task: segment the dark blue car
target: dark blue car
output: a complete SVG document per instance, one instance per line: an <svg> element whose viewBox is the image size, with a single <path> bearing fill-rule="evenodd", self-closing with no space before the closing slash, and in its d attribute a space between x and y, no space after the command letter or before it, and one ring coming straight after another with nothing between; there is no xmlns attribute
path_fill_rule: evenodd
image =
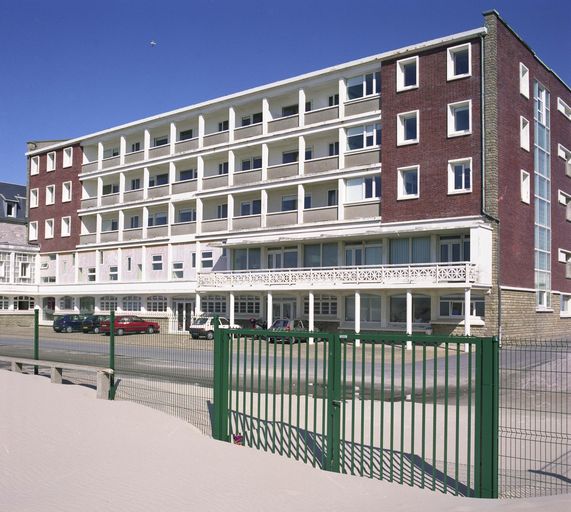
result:
<svg viewBox="0 0 571 512"><path fill-rule="evenodd" d="M54 331L59 332L65 332L70 333L74 331L82 331L82 327L84 316L76 314L68 314L56 318L53 323L53 327Z"/></svg>

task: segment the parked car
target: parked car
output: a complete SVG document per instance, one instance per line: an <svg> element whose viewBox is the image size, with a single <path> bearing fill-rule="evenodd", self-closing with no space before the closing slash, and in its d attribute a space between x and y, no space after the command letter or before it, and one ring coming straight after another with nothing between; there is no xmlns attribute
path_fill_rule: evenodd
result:
<svg viewBox="0 0 571 512"><path fill-rule="evenodd" d="M100 331L100 325L101 321L108 320L110 316L100 315L89 315L84 318L82 325L82 331L85 333L94 332L92 333L98 334Z"/></svg>
<svg viewBox="0 0 571 512"><path fill-rule="evenodd" d="M116 316L114 324L115 333L119 336L128 333L143 333L145 332L149 334L160 332L160 326L157 322L151 321L147 321L137 316L130 315L128 316ZM100 332L109 335L110 333L110 320L109 318L100 322Z"/></svg>
<svg viewBox="0 0 571 512"><path fill-rule="evenodd" d="M210 340L214 338L214 316L202 316L194 319L188 329L193 339L197 339L203 337ZM235 324L230 324L229 320L224 317L218 317L219 321L219 328L239 328L242 326Z"/></svg>
<svg viewBox="0 0 571 512"><path fill-rule="evenodd" d="M83 315L73 314L67 314L55 318L53 324L53 330L56 332L65 332L70 333L74 331L78 332L82 331L82 324L84 317Z"/></svg>
<svg viewBox="0 0 571 512"><path fill-rule="evenodd" d="M275 319L269 329L271 331L282 332L299 331L303 331L307 332L309 329L301 319L294 320L286 318L281 319ZM299 338L291 336L269 336L268 339L270 342L295 343L299 341L303 341L307 339L306 337ZM314 327L313 332L319 332L318 328Z"/></svg>

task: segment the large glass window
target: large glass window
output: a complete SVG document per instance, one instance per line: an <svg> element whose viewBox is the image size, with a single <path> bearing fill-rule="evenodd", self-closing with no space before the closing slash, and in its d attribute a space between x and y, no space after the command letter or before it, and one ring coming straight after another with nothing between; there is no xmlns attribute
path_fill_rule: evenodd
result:
<svg viewBox="0 0 571 512"><path fill-rule="evenodd" d="M381 81L380 72L376 72L349 78L347 81L347 96L348 100L355 99L375 94L379 94L381 90Z"/></svg>
<svg viewBox="0 0 571 512"><path fill-rule="evenodd" d="M412 323L429 323L431 319L431 301L430 297L418 295L413 295L412 300ZM390 322L395 323L406 323L406 296L402 296L392 296L390 299Z"/></svg>
<svg viewBox="0 0 571 512"><path fill-rule="evenodd" d="M122 307L123 311L137 312L141 310L142 306L141 296L125 296L122 300Z"/></svg>
<svg viewBox="0 0 571 512"><path fill-rule="evenodd" d="M233 254L233 269L236 270L257 269L261 269L261 252L260 248L247 248L245 249L234 249Z"/></svg>
<svg viewBox="0 0 571 512"><path fill-rule="evenodd" d="M464 303L465 305L464 297L460 295L453 295L451 296L445 296L440 298L440 310L439 312L441 317L464 317ZM484 318L485 314L485 301L483 297L472 297L470 307L470 316Z"/></svg>
<svg viewBox="0 0 571 512"><path fill-rule="evenodd" d="M430 261L430 237L416 237L414 238L405 238L391 239L389 247L390 251L390 264L426 263Z"/></svg>
<svg viewBox="0 0 571 512"><path fill-rule="evenodd" d="M381 297L378 296L362 294L360 298L360 322L381 322ZM345 297L345 321L355 321L355 299L354 295Z"/></svg>
<svg viewBox="0 0 571 512"><path fill-rule="evenodd" d="M338 307L337 297L328 295L314 295L314 312L313 310L315 316L331 316L335 317L337 315ZM304 314L309 316L309 298L305 296L304 301Z"/></svg>
<svg viewBox="0 0 571 512"><path fill-rule="evenodd" d="M459 235L455 236L441 236L439 241L440 249L440 262L451 262L470 261L470 240L469 235Z"/></svg>
<svg viewBox="0 0 571 512"><path fill-rule="evenodd" d="M338 247L336 243L331 243L327 244L313 244L304 246L304 267L328 267L337 266L338 262Z"/></svg>
<svg viewBox="0 0 571 512"><path fill-rule="evenodd" d="M150 312L165 312L167 309L167 298L164 296L148 296L147 299L146 309Z"/></svg>
<svg viewBox="0 0 571 512"><path fill-rule="evenodd" d="M374 198L379 198L381 195L381 176L379 175L365 177L348 179L346 182L346 202L356 202Z"/></svg>
<svg viewBox="0 0 571 512"><path fill-rule="evenodd" d="M100 310L105 311L113 311L117 309L117 297L113 296L102 296L100 299Z"/></svg>
<svg viewBox="0 0 571 512"><path fill-rule="evenodd" d="M365 125L349 128L347 131L347 142L349 151L378 145L381 145L382 131L380 122L375 124Z"/></svg>

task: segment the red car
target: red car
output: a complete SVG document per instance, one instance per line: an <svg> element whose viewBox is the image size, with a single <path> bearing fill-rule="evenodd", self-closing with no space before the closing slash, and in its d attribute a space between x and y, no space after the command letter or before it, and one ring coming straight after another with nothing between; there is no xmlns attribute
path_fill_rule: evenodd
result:
<svg viewBox="0 0 571 512"><path fill-rule="evenodd" d="M151 321L147 321L137 316L128 315L130 316L115 316L115 334L120 336L126 333L138 333L145 332L149 334L160 332L160 326L157 322ZM110 333L110 320L105 320L100 323L100 332L109 335Z"/></svg>

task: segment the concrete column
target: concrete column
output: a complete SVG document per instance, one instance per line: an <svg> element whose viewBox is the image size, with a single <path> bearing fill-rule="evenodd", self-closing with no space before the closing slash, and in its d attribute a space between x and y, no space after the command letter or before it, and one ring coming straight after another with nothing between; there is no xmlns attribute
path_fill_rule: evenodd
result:
<svg viewBox="0 0 571 512"><path fill-rule="evenodd" d="M122 259L123 255L122 252L122 248L117 248L117 271L118 269L117 277L119 283L123 280Z"/></svg>
<svg viewBox="0 0 571 512"><path fill-rule="evenodd" d="M78 283L79 281L79 253L77 252L75 252L74 263L74 283Z"/></svg>
<svg viewBox="0 0 571 512"><path fill-rule="evenodd" d="M202 189L202 184L204 176L204 160L202 156L197 157L197 191L201 191Z"/></svg>
<svg viewBox="0 0 571 512"><path fill-rule="evenodd" d="M175 206L173 203L169 203L168 206L168 235L170 238L171 234L172 226L176 221L175 216Z"/></svg>
<svg viewBox="0 0 571 512"><path fill-rule="evenodd" d="M148 224L149 212L148 207L144 206L143 208L142 223L142 238L145 239L147 238Z"/></svg>
<svg viewBox="0 0 571 512"><path fill-rule="evenodd" d="M123 241L124 224L125 214L123 210L119 210L118 215L118 241Z"/></svg>
<svg viewBox="0 0 571 512"><path fill-rule="evenodd" d="M150 142L150 131L147 129L144 130L143 144L144 156L144 160L148 160L149 156Z"/></svg>
<svg viewBox="0 0 571 512"><path fill-rule="evenodd" d="M121 166L125 165L126 144L126 139L124 136L120 136L120 154L119 152L120 159L120 164ZM121 192L121 187L120 190Z"/></svg>
<svg viewBox="0 0 571 512"><path fill-rule="evenodd" d="M234 182L234 177L236 162L235 153L231 149L228 153L228 185L229 187L233 186Z"/></svg>
<svg viewBox="0 0 571 512"><path fill-rule="evenodd" d="M262 178L262 182L265 182L267 179L268 170L269 158L269 150L268 145L264 143L263 145L262 143L262 168L261 172Z"/></svg>
<svg viewBox="0 0 571 512"><path fill-rule="evenodd" d="M343 178L339 178L337 182L338 186L337 196L338 202L337 210L338 214L338 220L344 220L344 215L345 193L345 181Z"/></svg>
<svg viewBox="0 0 571 512"><path fill-rule="evenodd" d="M56 283L60 283L60 257L59 253L57 254L56 255L55 263L56 273L55 272L56 279ZM15 269L13 266L12 275L14 275Z"/></svg>
<svg viewBox="0 0 571 512"><path fill-rule="evenodd" d="M144 199L148 199L148 192L150 177L150 173L148 167L144 167L143 172L143 195Z"/></svg>
<svg viewBox="0 0 571 512"><path fill-rule="evenodd" d="M345 153L347 149L347 141L346 132L344 128L339 128L338 134L339 142L339 153L338 157L339 161L339 169L343 169L345 166ZM339 107L341 108L342 103Z"/></svg>
<svg viewBox="0 0 571 512"><path fill-rule="evenodd" d="M230 324L234 324L235 320L235 294L231 292L229 295L229 310L230 308L229 314L229 318Z"/></svg>
<svg viewBox="0 0 571 512"><path fill-rule="evenodd" d="M266 313L267 325L268 329L272 324L273 320L272 318L273 300L272 294L271 292L267 292L267 309Z"/></svg>
<svg viewBox="0 0 571 512"><path fill-rule="evenodd" d="M305 193L304 185L300 184L297 187L297 201L298 205L297 212L297 222L299 225L303 224L304 201Z"/></svg>
<svg viewBox="0 0 571 512"><path fill-rule="evenodd" d="M174 162L170 162L169 165L169 196L172 195L173 184L176 180L176 165Z"/></svg>
<svg viewBox="0 0 571 512"><path fill-rule="evenodd" d="M229 142L233 142L234 140L234 133L236 122L236 117L235 110L233 107L229 107Z"/></svg>
<svg viewBox="0 0 571 512"><path fill-rule="evenodd" d="M299 127L303 127L305 124L305 109L306 97L304 89L299 89L298 94L298 101L299 107L298 105L299 115Z"/></svg>
<svg viewBox="0 0 571 512"><path fill-rule="evenodd" d="M304 137L300 136L298 140L298 150L299 154L298 163L298 174L300 175L304 175L305 162L305 158L306 142Z"/></svg>
<svg viewBox="0 0 571 512"><path fill-rule="evenodd" d="M177 135L177 130L175 122L171 122L169 126L170 130L169 136L170 154L174 154Z"/></svg>
<svg viewBox="0 0 571 512"><path fill-rule="evenodd" d="M471 289L466 287L464 294L464 336L471 336L470 312L471 308Z"/></svg>
<svg viewBox="0 0 571 512"><path fill-rule="evenodd" d="M228 194L227 199L227 229L230 233L231 232L233 228L234 206L234 197L232 194Z"/></svg>
<svg viewBox="0 0 571 512"><path fill-rule="evenodd" d="M267 223L268 200L268 194L266 189L262 189L261 192L261 227L266 227Z"/></svg>
<svg viewBox="0 0 571 512"><path fill-rule="evenodd" d="M99 142L98 145L98 157L97 155L98 166L97 164L98 169L101 169L104 152L104 147L103 143Z"/></svg>
<svg viewBox="0 0 571 512"><path fill-rule="evenodd" d="M103 191L103 180L100 176L98 179L97 177L97 206L101 206L101 203Z"/></svg>
<svg viewBox="0 0 571 512"><path fill-rule="evenodd" d="M123 172L122 171L119 175L119 203L123 204L124 200L124 196L126 181L125 173Z"/></svg>
<svg viewBox="0 0 571 512"><path fill-rule="evenodd" d="M198 198L196 200L196 233L199 234L201 233L202 224L203 216L203 204L202 199Z"/></svg>
<svg viewBox="0 0 571 512"><path fill-rule="evenodd" d="M346 90L345 79L341 78L338 83L339 105L339 118L343 118L345 115L344 104L346 100Z"/></svg>
<svg viewBox="0 0 571 512"><path fill-rule="evenodd" d="M315 300L314 294L311 290L309 293L309 308L308 327L309 331L313 331L314 329L314 298ZM315 342L314 338L310 338L308 343L312 344Z"/></svg>
<svg viewBox="0 0 571 512"><path fill-rule="evenodd" d="M172 259L173 261L172 252L172 244L169 243L167 246L167 259L166 263L167 275L167 280L172 281Z"/></svg>
<svg viewBox="0 0 571 512"><path fill-rule="evenodd" d="M355 321L355 331L356 333L360 333L360 329L361 319L360 314L361 296L359 292L355 292L355 309L354 313ZM359 347L361 343L359 338L355 339L355 346Z"/></svg>
<svg viewBox="0 0 571 512"><path fill-rule="evenodd" d="M96 243L100 243L101 241L102 218L102 215L98 213L97 215L96 213Z"/></svg>
<svg viewBox="0 0 571 512"><path fill-rule="evenodd" d="M146 282L147 267L147 250L145 245L141 246L141 280L142 282Z"/></svg>
<svg viewBox="0 0 571 512"><path fill-rule="evenodd" d="M195 317L196 317L200 316L202 312L201 307L201 297L199 293L195 293Z"/></svg>
<svg viewBox="0 0 571 512"><path fill-rule="evenodd" d="M411 290L407 290L406 293L406 335L412 335L413 306L412 301L412 294ZM407 349L412 349L412 344L407 341Z"/></svg>
<svg viewBox="0 0 571 512"><path fill-rule="evenodd" d="M101 251L99 250L95 250L95 282L100 282L100 269L101 255Z"/></svg>
<svg viewBox="0 0 571 512"><path fill-rule="evenodd" d="M8 282L10 283L14 283L15 269L15 254L14 252L10 252L9 258L10 264L10 270L7 277L8 277Z"/></svg>
<svg viewBox="0 0 571 512"><path fill-rule="evenodd" d="M201 148L203 147L203 140L205 133L205 120L204 115L200 114L198 120L198 147Z"/></svg>
<svg viewBox="0 0 571 512"><path fill-rule="evenodd" d="M268 123L271 119L271 114L269 104L269 102L267 98L263 98L262 103L262 132L263 134L267 134L268 130Z"/></svg>

